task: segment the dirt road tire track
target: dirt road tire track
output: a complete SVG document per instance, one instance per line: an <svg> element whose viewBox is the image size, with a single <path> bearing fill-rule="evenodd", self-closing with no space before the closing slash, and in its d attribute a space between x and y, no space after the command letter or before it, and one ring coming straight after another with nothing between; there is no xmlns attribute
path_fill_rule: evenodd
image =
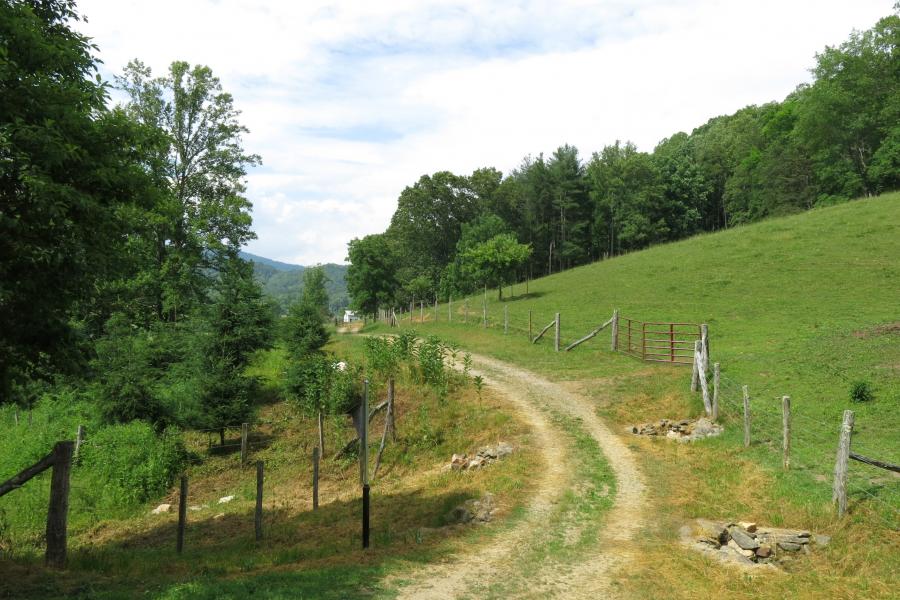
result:
<svg viewBox="0 0 900 600"><path fill-rule="evenodd" d="M599 593L607 598L616 596L615 574L625 567L630 557L630 546L644 522L644 482L632 452L596 415L593 405L589 401L534 373L488 357L473 355L473 374L481 375L486 383L508 400L532 429L534 448L540 452L541 464L535 470L535 492L527 504L525 517L513 528L493 538L489 544L467 553L455 556L448 562L426 567L411 575L412 582L400 591L399 598L457 598L475 594L494 583L502 585L509 576L509 565L516 560L519 549L531 540L545 523L545 517L564 493L578 485L567 444L559 442L564 437L550 418L547 409L579 419L584 430L596 441L612 468L616 481L616 496L596 543L576 561L561 568L558 564L534 565L529 574L525 592L513 594L519 597L597 598Z"/></svg>

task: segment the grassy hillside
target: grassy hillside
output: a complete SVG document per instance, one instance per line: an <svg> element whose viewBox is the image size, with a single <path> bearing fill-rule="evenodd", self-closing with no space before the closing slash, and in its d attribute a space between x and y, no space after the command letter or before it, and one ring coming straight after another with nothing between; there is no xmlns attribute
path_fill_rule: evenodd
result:
<svg viewBox="0 0 900 600"><path fill-rule="evenodd" d="M489 329L481 328L482 296L469 298L469 324L462 324L465 302L453 302L454 323L448 324L445 304L420 327L460 341L468 349L488 353L565 381L596 400L598 411L618 427L666 417L681 418L702 413L700 396L689 392L690 367L659 365L610 352L607 331L569 353L553 351L552 332L534 346L527 340L528 314L532 310L535 333L561 312L563 345L578 338L609 318L616 307L622 315L642 320L709 323L712 361L721 363L724 436L685 448L659 441L633 438L655 483L660 518L656 530L648 532L647 573L630 573L636 595L671 592L673 583L687 582L690 593L716 593L743 588L724 577L713 577L688 559L672 561L672 533L685 518L699 516L751 519L829 532L836 538L827 556L805 559L806 574L791 585L813 585L845 597L889 596L893 569L900 569L900 477L856 462L851 465L851 515L842 522L836 518L830 502L833 465L842 410L850 408L857 414L852 447L858 453L900 464L900 228L900 194L895 193L724 231L654 248L547 277L506 289L501 303L495 289L488 294ZM792 396L794 420L792 470L781 471L781 396ZM748 385L752 397L753 445L745 450L741 442L741 385ZM873 401L851 402L851 388L860 381L872 388ZM503 309L509 310L511 333L503 335Z"/></svg>

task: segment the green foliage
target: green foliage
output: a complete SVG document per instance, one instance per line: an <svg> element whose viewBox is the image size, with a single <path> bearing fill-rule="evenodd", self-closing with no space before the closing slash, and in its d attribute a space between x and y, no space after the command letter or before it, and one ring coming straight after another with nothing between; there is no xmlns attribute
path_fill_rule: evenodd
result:
<svg viewBox="0 0 900 600"><path fill-rule="evenodd" d="M352 306L366 314L375 314L379 307L393 305L397 284L395 269L395 248L387 236L378 234L351 240L348 245L348 259L351 263L347 271L347 288L352 300Z"/></svg>
<svg viewBox="0 0 900 600"><path fill-rule="evenodd" d="M318 309L323 319L329 317L329 298L326 286L329 281L322 266L318 266L304 270L303 275L303 290L301 302L306 303Z"/></svg>
<svg viewBox="0 0 900 600"><path fill-rule="evenodd" d="M286 372L284 383L286 395L306 415L313 416L321 410L325 411L334 373L333 361L326 355L316 351L290 363Z"/></svg>
<svg viewBox="0 0 900 600"><path fill-rule="evenodd" d="M870 384L866 381L856 381L851 385L850 392L850 400L853 402L868 402L874 400L874 393Z"/></svg>
<svg viewBox="0 0 900 600"><path fill-rule="evenodd" d="M527 245L518 243L512 234L499 234L484 242L476 245L463 252L460 257L462 269L474 279L492 287L498 287L499 297L502 298L502 289L504 282L511 280L519 267L525 263L532 253L531 247Z"/></svg>
<svg viewBox="0 0 900 600"><path fill-rule="evenodd" d="M158 435L150 425L139 421L134 422L100 429L90 434L80 452L80 467L90 472L93 478L102 485L109 502L125 506L133 506L164 494L169 488L184 465L186 455L177 430L169 429Z"/></svg>
<svg viewBox="0 0 900 600"><path fill-rule="evenodd" d="M292 358L297 360L320 351L328 341L329 335L324 325L322 315L319 308L312 304L301 300L290 307L288 315L283 320L283 334L289 354Z"/></svg>

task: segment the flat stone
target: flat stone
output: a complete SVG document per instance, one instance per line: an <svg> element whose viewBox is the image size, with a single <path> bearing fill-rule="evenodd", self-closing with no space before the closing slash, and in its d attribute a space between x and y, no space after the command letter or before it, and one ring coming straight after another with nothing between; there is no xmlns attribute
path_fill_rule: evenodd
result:
<svg viewBox="0 0 900 600"><path fill-rule="evenodd" d="M151 511L151 514L160 514L170 512L171 508L171 504L164 503L161 504Z"/></svg>
<svg viewBox="0 0 900 600"><path fill-rule="evenodd" d="M794 552L800 550L802 546L801 544L793 543L779 540L777 544L779 548L784 549L782 550Z"/></svg>
<svg viewBox="0 0 900 600"><path fill-rule="evenodd" d="M784 536L779 538L779 543L782 542L791 543L800 545L804 545L809 543L810 539L805 537L793 536Z"/></svg>
<svg viewBox="0 0 900 600"><path fill-rule="evenodd" d="M231 502L235 497L234 495L230 495L220 498L218 501L219 504L222 504Z"/></svg>
<svg viewBox="0 0 900 600"><path fill-rule="evenodd" d="M750 558L743 554L741 550L728 546L723 546L718 552L723 559L743 565L753 565L754 563Z"/></svg>
<svg viewBox="0 0 900 600"><path fill-rule="evenodd" d="M728 529L730 536L742 550L754 550L760 547L759 542L743 529L737 526L733 526Z"/></svg>
<svg viewBox="0 0 900 600"><path fill-rule="evenodd" d="M755 557L755 551L750 549L743 549L736 543L734 539L728 541L727 547L737 552L743 556L749 558Z"/></svg>
<svg viewBox="0 0 900 600"><path fill-rule="evenodd" d="M770 557L772 553L772 550L770 546L760 546L755 552L757 557L763 559Z"/></svg>
<svg viewBox="0 0 900 600"><path fill-rule="evenodd" d="M510 454L513 452L513 447L511 444L504 442L499 442L496 448L497 457L501 458Z"/></svg>
<svg viewBox="0 0 900 600"><path fill-rule="evenodd" d="M187 508L191 511L198 511L202 510L203 507L198 505L192 505Z"/></svg>
<svg viewBox="0 0 900 600"><path fill-rule="evenodd" d="M757 523L753 522L738 522L737 524L745 530L750 533L756 532L757 528Z"/></svg>

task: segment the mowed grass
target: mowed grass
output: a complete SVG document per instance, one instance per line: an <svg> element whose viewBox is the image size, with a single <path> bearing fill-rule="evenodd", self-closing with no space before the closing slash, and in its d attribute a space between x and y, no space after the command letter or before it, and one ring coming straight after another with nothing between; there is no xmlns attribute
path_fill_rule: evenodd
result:
<svg viewBox="0 0 900 600"><path fill-rule="evenodd" d="M632 439L652 482L651 491L658 517L647 536L643 569L623 574L628 594L639 597L732 593L864 598L891 596L900 566L900 477L882 470L851 462L850 516L838 521L831 504L832 473L842 411L855 411L853 448L857 453L900 464L900 194L895 193L696 237L546 277L505 289L502 303L493 289L487 295L488 328L482 328L482 294L468 299L468 324L463 324L466 301L453 301L453 323L448 324L448 305L426 311L426 323L411 326L458 341L467 349L492 355L569 383L596 402L598 412L623 431L632 423L702 414L700 396L689 392L690 367L658 365L611 352L608 330L570 352L553 352L553 329L535 345L527 340L529 310L535 334L561 312L563 347L607 320L616 308L624 316L647 321L709 323L712 361L721 363L724 437L689 446L674 446L662 440ZM790 578L746 578L679 550L674 540L680 523L697 516L731 519L750 519L769 524L812 529L835 536L827 550L797 560ZM781 470L781 397L792 397L793 426L791 471ZM741 385L750 388L754 443L742 448ZM866 382L875 394L871 402L851 402L850 389L857 382ZM509 313L510 334L503 334L504 309Z"/></svg>
<svg viewBox="0 0 900 600"><path fill-rule="evenodd" d="M364 551L360 548L361 512L359 469L355 454L334 460L332 456L354 436L347 416L326 420L326 457L321 463L320 508L312 511L312 449L317 439L315 420L299 415L294 407L279 400L277 384L287 360L280 349L260 354L250 370L264 382L263 403L253 430L251 460L265 463L263 542L254 540L255 470L252 465L241 469L238 452L209 452L207 433L185 432L185 442L196 458L189 468L189 511L184 554L175 554L177 514L150 515L150 510L160 502L178 503L177 487L134 514L121 518L98 518L89 526L72 530L68 570L59 573L42 568L43 544L38 535L32 548L16 548L15 559L0 559L0 597L57 598L273 598L361 598L392 593L381 581L488 539L513 523L530 490L528 479L535 458L528 449L529 431L490 391L479 392L470 384L455 388L444 400L402 376L396 390L398 441L388 444L378 476L372 481L372 518L371 549ZM453 452L470 452L499 440L509 441L519 450L502 461L475 473L442 471ZM482 497L488 491L495 495L498 507L497 522L487 527L447 526L446 515L464 500ZM339 356L362 360L363 337L342 336L329 346ZM370 466L373 462L384 421L383 413L374 419L370 435ZM373 407L384 395L383 384L373 381L371 399ZM229 432L227 443L239 441L235 432ZM219 498L234 495L233 501L220 505Z"/></svg>

